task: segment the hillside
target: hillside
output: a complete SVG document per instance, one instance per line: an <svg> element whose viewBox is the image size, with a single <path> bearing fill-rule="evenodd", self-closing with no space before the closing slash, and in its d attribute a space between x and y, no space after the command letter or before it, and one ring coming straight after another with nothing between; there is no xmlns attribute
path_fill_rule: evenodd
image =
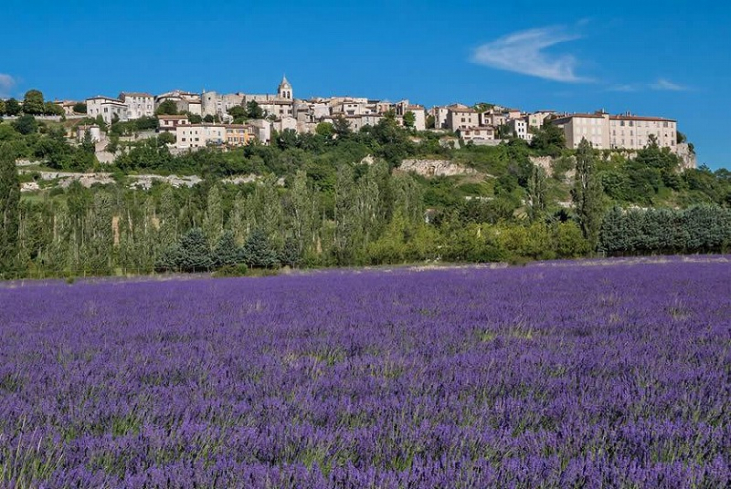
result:
<svg viewBox="0 0 731 489"><path fill-rule="evenodd" d="M600 240L601 216L617 205L626 209L663 208L679 213L699 205L717 208L709 218L720 226L718 236L700 246L681 243L656 249L665 252L722 251L731 240L726 231L728 209L731 205L731 174L726 170L682 169L682 161L667 150L651 146L634 154L564 149L561 133L550 126L536 134L531 144L512 138L492 147L466 144L448 134L431 132L415 133L386 120L357 132L331 127L313 134L274 133L270 147L256 144L234 149L212 148L174 154L162 138L149 134L148 128L108 127L112 147L66 139L72 124L41 122L20 132L16 122L0 122L1 155L7 162L19 162L19 180L23 190L17 213L17 247L8 248L6 276L75 274L146 273L155 270L208 270L245 263L250 267L315 266L394 263L428 260L464 261L527 260L560 257L577 257L612 248ZM592 216L573 205L577 156L599 191L592 199ZM200 228L197 260L181 256L189 251L182 240ZM114 163L101 164L97 157L102 150L114 155ZM650 252L653 248L629 248L626 252Z"/></svg>

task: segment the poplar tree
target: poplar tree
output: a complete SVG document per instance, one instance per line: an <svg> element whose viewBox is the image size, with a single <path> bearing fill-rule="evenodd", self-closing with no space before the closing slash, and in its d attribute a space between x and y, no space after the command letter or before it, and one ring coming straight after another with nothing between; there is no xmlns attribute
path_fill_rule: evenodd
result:
<svg viewBox="0 0 731 489"><path fill-rule="evenodd" d="M577 149L576 160L576 170L574 187L571 194L577 218L584 237L589 243L592 249L596 249L603 215L603 208L602 204L603 194L602 184L596 172L596 155L590 143L583 137Z"/></svg>
<svg viewBox="0 0 731 489"><path fill-rule="evenodd" d="M19 236L19 219L20 185L15 162L15 155L8 144L2 144L0 148L0 271L12 268L17 252Z"/></svg>
<svg viewBox="0 0 731 489"><path fill-rule="evenodd" d="M533 221L540 218L545 210L546 206L546 177L544 169L536 165L533 165L527 183L527 202L529 218Z"/></svg>
<svg viewBox="0 0 731 489"><path fill-rule="evenodd" d="M223 225L224 217L222 200L220 190L216 184L208 191L206 210L203 221L203 231L209 240L209 245L214 246L219 240L223 232Z"/></svg>
<svg viewBox="0 0 731 489"><path fill-rule="evenodd" d="M292 188L290 192L290 209L292 236L287 248L290 252L293 246L296 251L296 255L301 258L315 242L318 224L318 219L317 200L314 190L308 185L305 171L298 171L295 176Z"/></svg>

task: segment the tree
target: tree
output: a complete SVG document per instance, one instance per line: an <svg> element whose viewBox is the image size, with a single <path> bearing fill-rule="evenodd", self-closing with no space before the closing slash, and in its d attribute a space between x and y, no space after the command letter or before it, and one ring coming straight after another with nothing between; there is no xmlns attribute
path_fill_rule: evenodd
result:
<svg viewBox="0 0 731 489"><path fill-rule="evenodd" d="M4 100L2 99L0 99L0 116L4 115L6 112L6 105Z"/></svg>
<svg viewBox="0 0 731 489"><path fill-rule="evenodd" d="M115 153L118 151L119 147L120 137L116 134L112 134L109 139L109 143L107 145L105 149L106 151L111 153Z"/></svg>
<svg viewBox="0 0 731 489"><path fill-rule="evenodd" d="M234 106L227 110L228 114L232 116L234 124L239 124L244 122L247 118L247 111L245 107L241 106Z"/></svg>
<svg viewBox="0 0 731 489"><path fill-rule="evenodd" d="M435 127L436 122L436 118L432 115L431 114L426 117L426 124L425 124L427 129L434 129Z"/></svg>
<svg viewBox="0 0 731 489"><path fill-rule="evenodd" d="M603 214L603 207L602 203L603 193L601 181L596 173L596 156L591 144L583 137L576 152L576 171L574 187L571 193L578 221L585 239L586 238L593 250L597 245Z"/></svg>
<svg viewBox="0 0 731 489"><path fill-rule="evenodd" d="M26 135L32 134L36 132L38 128L38 124L34 116L28 114L24 114L11 123L14 129L21 134Z"/></svg>
<svg viewBox="0 0 731 489"><path fill-rule="evenodd" d="M300 251L300 247L295 237L290 235L285 241L283 248L279 256L279 261L284 265L293 268L297 267L300 263L302 259L302 255Z"/></svg>
<svg viewBox="0 0 731 489"><path fill-rule="evenodd" d="M89 130L86 130L82 141L80 146L83 152L89 154L94 154L96 150L96 147Z"/></svg>
<svg viewBox="0 0 731 489"><path fill-rule="evenodd" d="M318 219L317 196L314 190L308 185L306 172L302 171L298 171L295 176L293 184L289 194L289 210L288 214L291 218L290 227L293 233L292 237L296 246L297 256L302 257L309 248L314 245L315 237L317 230ZM286 263L291 260L282 260Z"/></svg>
<svg viewBox="0 0 731 489"><path fill-rule="evenodd" d="M188 113L188 118L191 124L199 124L203 122L203 119L201 115Z"/></svg>
<svg viewBox="0 0 731 489"><path fill-rule="evenodd" d="M49 101L50 102L45 102L44 107L43 113L46 115L59 116L64 116L64 109L59 105L53 102Z"/></svg>
<svg viewBox="0 0 731 489"><path fill-rule="evenodd" d="M678 156L671 152L669 148L660 148L656 136L651 134L648 138L648 143L646 147L638 151L634 161L638 166L643 167L655 168L663 172L675 171L679 167L680 160Z"/></svg>
<svg viewBox="0 0 731 489"><path fill-rule="evenodd" d="M258 228L251 232L247 238L242 250L242 257L244 262L251 268L274 268L279 264L276 250L270 245L269 240L265 232L262 229Z"/></svg>
<svg viewBox="0 0 731 489"><path fill-rule="evenodd" d="M541 154L556 157L558 157L565 148L565 136L563 130L554 124L546 123L542 128L535 132L531 141L530 146Z"/></svg>
<svg viewBox="0 0 731 489"><path fill-rule="evenodd" d="M203 229L210 242L212 245L218 242L223 232L223 226L224 216L222 199L220 189L215 185L209 189L206 201L206 210L203 221Z"/></svg>
<svg viewBox="0 0 731 489"><path fill-rule="evenodd" d="M479 102L475 104L474 103L473 109L477 111L478 112L485 112L489 110L492 110L495 106L495 104L483 102Z"/></svg>
<svg viewBox="0 0 731 489"><path fill-rule="evenodd" d="M0 271L9 268L14 260L18 247L20 215L19 216L20 187L15 160L16 155L8 143L0 145Z"/></svg>
<svg viewBox="0 0 731 489"><path fill-rule="evenodd" d="M529 218L534 221L540 218L544 213L546 206L546 177L544 169L538 165L533 165L527 184L527 202Z"/></svg>
<svg viewBox="0 0 731 489"><path fill-rule="evenodd" d="M341 114L334 119L333 128L334 132L338 139L342 140L348 138L353 132L347 119Z"/></svg>
<svg viewBox="0 0 731 489"><path fill-rule="evenodd" d="M272 138L276 141L276 145L282 150L287 150L287 149L296 147L298 142L298 135L296 131L292 129L286 129Z"/></svg>
<svg viewBox="0 0 731 489"><path fill-rule="evenodd" d="M404 113L403 120L404 126L408 128L414 128L415 126L416 117L414 113L410 111L405 114Z"/></svg>
<svg viewBox="0 0 731 489"><path fill-rule="evenodd" d="M263 119L265 115L263 110L256 101L252 100L246 104L246 114L249 119Z"/></svg>
<svg viewBox="0 0 731 489"><path fill-rule="evenodd" d="M42 115L44 112L45 107L44 102L44 98L42 92L38 90L33 89L26 92L23 103L22 109L25 114Z"/></svg>
<svg viewBox="0 0 731 489"><path fill-rule="evenodd" d="M158 141L162 144L174 144L176 141L176 136L170 132L164 132L158 136Z"/></svg>
<svg viewBox="0 0 731 489"><path fill-rule="evenodd" d="M21 112L22 108L20 104L16 99L12 98L5 101L5 113L9 116L17 116Z"/></svg>
<svg viewBox="0 0 731 489"><path fill-rule="evenodd" d="M214 249L212 258L215 267L218 268L226 266L234 266L241 260L241 253L235 242L235 237L233 232L226 230L221 236Z"/></svg>
<svg viewBox="0 0 731 489"><path fill-rule="evenodd" d="M177 104L172 100L169 99L162 102L158 107L155 112L156 115L177 115L178 111Z"/></svg>
<svg viewBox="0 0 731 489"><path fill-rule="evenodd" d="M315 130L316 134L323 137L327 139L331 139L335 133L334 128L332 123L326 122L322 122L317 125Z"/></svg>
<svg viewBox="0 0 731 489"><path fill-rule="evenodd" d="M214 121L215 120L213 115L209 114L203 118L203 122L208 123L213 123Z"/></svg>
<svg viewBox="0 0 731 489"><path fill-rule="evenodd" d="M73 105L73 112L79 114L86 114L87 112L87 107L86 103L80 102L77 103Z"/></svg>
<svg viewBox="0 0 731 489"><path fill-rule="evenodd" d="M210 270L213 264L210 254L207 238L200 228L193 228L181 237L177 250L177 257L176 264L181 271L192 272L197 272Z"/></svg>

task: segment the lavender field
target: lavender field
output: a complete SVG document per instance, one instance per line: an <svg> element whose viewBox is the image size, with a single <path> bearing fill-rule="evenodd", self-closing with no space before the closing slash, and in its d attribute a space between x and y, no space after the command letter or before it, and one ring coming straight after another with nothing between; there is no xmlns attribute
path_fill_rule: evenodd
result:
<svg viewBox="0 0 731 489"><path fill-rule="evenodd" d="M694 261L548 263L516 268L326 272L262 278L15 284L0 286L0 487L170 488L519 488L616 487L717 488L731 485L731 258L701 256Z"/></svg>

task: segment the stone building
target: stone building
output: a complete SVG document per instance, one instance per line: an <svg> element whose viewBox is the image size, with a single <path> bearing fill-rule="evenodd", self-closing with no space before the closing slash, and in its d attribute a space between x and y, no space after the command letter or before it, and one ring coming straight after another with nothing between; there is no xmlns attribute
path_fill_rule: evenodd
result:
<svg viewBox="0 0 731 489"><path fill-rule="evenodd" d="M87 111L87 116L94 118L100 115L106 124L110 124L116 120L124 122L128 120L128 108L126 104L120 100L114 98L101 96L98 96L86 99Z"/></svg>
<svg viewBox="0 0 731 489"><path fill-rule="evenodd" d="M127 107L128 119L131 120L138 119L142 117L151 117L155 115L155 100L153 95L147 93L137 92L123 92L119 94L118 99L122 101Z"/></svg>
<svg viewBox="0 0 731 489"><path fill-rule="evenodd" d="M620 115L611 115L601 111L592 114L572 114L550 121L564 130L567 148L577 148L582 139L586 139L596 149L615 149L638 150L647 146L652 135L656 138L658 146L670 148L672 152L677 152L677 121L663 118L638 116L628 113Z"/></svg>

